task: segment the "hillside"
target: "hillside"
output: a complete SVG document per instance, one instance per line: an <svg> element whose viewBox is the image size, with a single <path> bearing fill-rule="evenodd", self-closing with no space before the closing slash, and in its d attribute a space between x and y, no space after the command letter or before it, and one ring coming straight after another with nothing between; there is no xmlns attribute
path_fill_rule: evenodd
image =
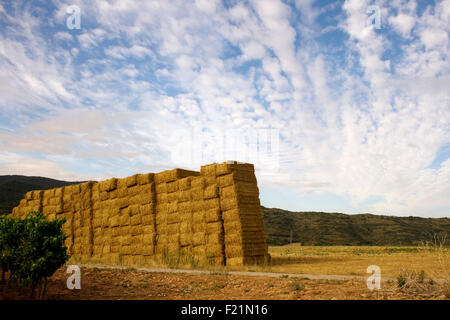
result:
<svg viewBox="0 0 450 320"><path fill-rule="evenodd" d="M360 214L352 215L337 213L311 212L294 212L278 209L262 208L268 245L281 245L291 243L291 229L292 231L292 242L299 242L304 245L416 245L424 241L432 240L434 234L450 236L450 218L442 218L399 217L368 214ZM449 238L446 244L450 244Z"/></svg>
<svg viewBox="0 0 450 320"><path fill-rule="evenodd" d="M450 218L429 218L385 216L369 214L362 214L352 215L337 213L311 212L292 212L286 210L262 207L268 245L281 245L290 243L292 233L292 242L299 242L305 245L416 245L422 241L431 240L434 234L446 234L450 236ZM0 214L9 214L13 207L17 205L27 191L34 190L42 190L79 183L62 181L41 177L33 177L14 175L0 176Z"/></svg>
<svg viewBox="0 0 450 320"><path fill-rule="evenodd" d="M5 175L0 177L0 215L11 213L13 207L17 206L20 201L24 196L26 192L33 190L44 190L78 183L80 182L71 182L63 181L42 177L33 177L17 175Z"/></svg>

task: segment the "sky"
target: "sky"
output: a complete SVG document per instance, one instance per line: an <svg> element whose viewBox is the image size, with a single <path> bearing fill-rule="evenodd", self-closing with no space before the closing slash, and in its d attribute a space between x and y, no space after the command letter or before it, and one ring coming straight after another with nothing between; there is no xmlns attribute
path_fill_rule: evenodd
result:
<svg viewBox="0 0 450 320"><path fill-rule="evenodd" d="M450 0L423 1L385 0L376 1L274 0L229 1L209 0L183 1L80 1L8 1L0 0L0 175L16 174L44 176L64 180L98 180L177 168L199 170L201 165L229 160L254 163L262 205L297 211L321 211L431 217L450 217Z"/></svg>

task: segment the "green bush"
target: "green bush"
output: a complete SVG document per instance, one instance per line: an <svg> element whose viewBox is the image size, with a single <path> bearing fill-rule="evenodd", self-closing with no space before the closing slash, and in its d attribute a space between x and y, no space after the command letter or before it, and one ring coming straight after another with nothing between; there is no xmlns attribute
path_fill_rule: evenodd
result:
<svg viewBox="0 0 450 320"><path fill-rule="evenodd" d="M2 227L0 227L0 239L5 239L4 244L0 247L6 270L10 271L10 276L8 280L21 286L31 286L31 297L41 299L45 296L48 280L49 277L68 260L67 249L64 245L66 237L61 228L65 221L65 218L48 221L42 213L34 211L27 214L23 221L16 218L5 218L1 220ZM41 288L35 295L36 287ZM13 226L13 228L7 229L8 226ZM5 245L9 243L12 245Z"/></svg>

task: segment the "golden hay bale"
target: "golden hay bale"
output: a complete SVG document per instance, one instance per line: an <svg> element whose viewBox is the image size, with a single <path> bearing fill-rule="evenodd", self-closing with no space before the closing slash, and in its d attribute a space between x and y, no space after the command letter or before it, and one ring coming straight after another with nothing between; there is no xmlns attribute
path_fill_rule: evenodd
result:
<svg viewBox="0 0 450 320"><path fill-rule="evenodd" d="M178 191L176 192L168 193L167 196L167 200L169 203L178 202L179 197L179 193Z"/></svg>
<svg viewBox="0 0 450 320"><path fill-rule="evenodd" d="M206 231L206 225L208 225L204 222L199 222L201 223L196 223L192 224L192 229L193 233L203 232L204 234Z"/></svg>
<svg viewBox="0 0 450 320"><path fill-rule="evenodd" d="M162 193L158 194L157 192L156 196L156 200L157 204L163 204L168 202L167 193Z"/></svg>
<svg viewBox="0 0 450 320"><path fill-rule="evenodd" d="M131 176L130 176L126 178L125 179L127 187L131 187L136 185L137 183L137 177L138 175L136 174Z"/></svg>
<svg viewBox="0 0 450 320"><path fill-rule="evenodd" d="M121 251L121 246L119 245L115 245L111 244L111 253L120 253Z"/></svg>
<svg viewBox="0 0 450 320"><path fill-rule="evenodd" d="M241 233L242 231L242 225L240 221L239 220L235 220L233 221L224 221L223 225L224 227L224 231L226 235L231 234L237 233Z"/></svg>
<svg viewBox="0 0 450 320"><path fill-rule="evenodd" d="M155 191L158 195L159 194L167 193L167 183L165 182L163 183L155 184Z"/></svg>
<svg viewBox="0 0 450 320"><path fill-rule="evenodd" d="M191 189L194 188L199 188L203 189L206 185L206 181L204 177L199 176L197 177L192 177L191 184Z"/></svg>
<svg viewBox="0 0 450 320"><path fill-rule="evenodd" d="M170 193L178 191L178 181L171 181L173 182L168 182L167 185L167 192Z"/></svg>
<svg viewBox="0 0 450 320"><path fill-rule="evenodd" d="M170 235L179 234L180 232L180 224L178 223L169 223L169 220L168 222L166 232L166 234Z"/></svg>
<svg viewBox="0 0 450 320"><path fill-rule="evenodd" d="M167 208L168 213L174 213L178 211L178 203L176 202L171 202L173 203L168 203Z"/></svg>
<svg viewBox="0 0 450 320"><path fill-rule="evenodd" d="M216 168L217 164L215 163L207 165L205 165L201 166L200 170L200 174L203 176L215 176L216 174Z"/></svg>
<svg viewBox="0 0 450 320"><path fill-rule="evenodd" d="M117 197L119 198L123 198L128 197L128 189L125 185L125 187L121 187L116 189L117 191Z"/></svg>
<svg viewBox="0 0 450 320"><path fill-rule="evenodd" d="M205 245L206 243L206 237L204 233L202 232L199 232L192 234L191 240L192 238L192 243L194 246Z"/></svg>
<svg viewBox="0 0 450 320"><path fill-rule="evenodd" d="M190 189L190 197L191 201L198 201L203 200L203 188L197 187Z"/></svg>
<svg viewBox="0 0 450 320"><path fill-rule="evenodd" d="M179 180L178 181L178 186L179 190L183 190L182 191L190 189L191 185L191 180L192 182L193 177L185 177L187 178L183 178Z"/></svg>
<svg viewBox="0 0 450 320"><path fill-rule="evenodd" d="M201 223L205 222L205 212L203 211L197 211L192 213L192 221L194 224Z"/></svg>
<svg viewBox="0 0 450 320"><path fill-rule="evenodd" d="M25 206L27 203L27 199L21 199L19 205L21 206Z"/></svg>
<svg viewBox="0 0 450 320"><path fill-rule="evenodd" d="M151 203L155 202L154 201L151 195L152 194L144 193L136 196L136 200L135 200L137 204L144 205Z"/></svg>
<svg viewBox="0 0 450 320"><path fill-rule="evenodd" d="M232 172L231 168L232 167L225 162L216 165L216 176L224 175L228 174Z"/></svg>
<svg viewBox="0 0 450 320"><path fill-rule="evenodd" d="M207 199L203 201L203 209L205 210L216 209L220 209L220 202L219 198L213 198L211 199Z"/></svg>
<svg viewBox="0 0 450 320"><path fill-rule="evenodd" d="M102 253L103 255L111 253L111 246L108 244L104 244L102 247Z"/></svg>
<svg viewBox="0 0 450 320"><path fill-rule="evenodd" d="M190 197L190 191L188 190L182 190L184 191L180 191L177 193L178 197L178 202L187 202L191 200Z"/></svg>
<svg viewBox="0 0 450 320"><path fill-rule="evenodd" d="M53 196L54 194L54 190L52 189L48 190L45 190L43 196L45 198L49 198Z"/></svg>
<svg viewBox="0 0 450 320"><path fill-rule="evenodd" d="M238 202L237 198L220 198L220 207L222 211L225 211L233 209L238 208Z"/></svg>
<svg viewBox="0 0 450 320"><path fill-rule="evenodd" d="M125 245L120 247L120 253L124 255L128 255L132 254L132 246L130 245ZM122 256L122 260L124 264L128 265L130 262L129 257L127 256Z"/></svg>
<svg viewBox="0 0 450 320"><path fill-rule="evenodd" d="M72 193L76 195L80 193L81 192L81 188L80 184L74 184L76 185L72 185Z"/></svg>
<svg viewBox="0 0 450 320"><path fill-rule="evenodd" d="M218 244L223 245L224 243L224 234L222 233L215 233L211 234L207 234L206 237L206 243L209 244Z"/></svg>
<svg viewBox="0 0 450 320"><path fill-rule="evenodd" d="M220 221L221 217L221 212L219 208L212 208L214 209L209 209L205 211L205 221L208 222L215 222Z"/></svg>
<svg viewBox="0 0 450 320"><path fill-rule="evenodd" d="M139 213L142 215L155 214L156 210L155 209L154 204L147 204L139 206Z"/></svg>
<svg viewBox="0 0 450 320"><path fill-rule="evenodd" d="M135 215L131 217L130 224L133 225L138 225L142 224L142 219L140 215Z"/></svg>
<svg viewBox="0 0 450 320"><path fill-rule="evenodd" d="M237 245L241 245L243 242L242 238L242 234L240 232L238 233L226 233L225 231L224 240L225 244Z"/></svg>
<svg viewBox="0 0 450 320"><path fill-rule="evenodd" d="M182 234L189 233L191 232L191 223L187 222L181 222L180 224L180 228L179 232Z"/></svg>
<svg viewBox="0 0 450 320"><path fill-rule="evenodd" d="M167 213L157 213L156 215L156 219L155 221L157 225L164 224L168 223L167 222Z"/></svg>
<svg viewBox="0 0 450 320"><path fill-rule="evenodd" d="M168 224L179 223L181 221L180 216L178 213L169 213L167 216L167 222Z"/></svg>
<svg viewBox="0 0 450 320"><path fill-rule="evenodd" d="M138 185L133 185L135 186L128 187L128 195L129 197L138 195L140 192L140 186Z"/></svg>
<svg viewBox="0 0 450 320"><path fill-rule="evenodd" d="M25 199L28 200L32 200L33 198L33 192L31 191L27 192L25 195Z"/></svg>
<svg viewBox="0 0 450 320"><path fill-rule="evenodd" d="M64 207L62 203L61 203L56 206L55 207L55 212L56 214L60 214L64 212Z"/></svg>
<svg viewBox="0 0 450 320"><path fill-rule="evenodd" d="M145 174L140 174L137 176L138 184L141 185L149 184L153 182L154 180L154 173L147 173Z"/></svg>
<svg viewBox="0 0 450 320"><path fill-rule="evenodd" d="M222 188L233 185L235 181L234 180L233 174L227 174L229 175L225 175L217 177L217 182L220 188Z"/></svg>
<svg viewBox="0 0 450 320"><path fill-rule="evenodd" d="M118 189L114 189L114 190L108 192L109 196L110 199L114 199L118 198L118 193L119 195Z"/></svg>
<svg viewBox="0 0 450 320"><path fill-rule="evenodd" d="M225 254L227 258L239 257L243 257L244 255L244 250L242 246L240 245L235 245L227 244L225 247Z"/></svg>
<svg viewBox="0 0 450 320"><path fill-rule="evenodd" d="M127 188L127 183L126 179L128 178L119 178L121 179L117 179L116 186L117 189Z"/></svg>
<svg viewBox="0 0 450 320"><path fill-rule="evenodd" d="M112 179L105 180L98 183L100 192L101 191L107 191L105 192L111 191L117 188L117 178L110 178Z"/></svg>
<svg viewBox="0 0 450 320"><path fill-rule="evenodd" d="M167 236L167 240L168 244L175 244L179 245L179 234L168 234Z"/></svg>
<svg viewBox="0 0 450 320"><path fill-rule="evenodd" d="M110 222L109 226L112 227L116 227L120 225L120 217L121 216L118 215L110 217L109 222Z"/></svg>
<svg viewBox="0 0 450 320"><path fill-rule="evenodd" d="M207 176L203 177L205 178L205 185L207 186L212 185L217 183L217 178L214 176Z"/></svg>
<svg viewBox="0 0 450 320"><path fill-rule="evenodd" d="M125 235L118 237L119 239L120 245L124 246L129 245L133 244L132 243L133 236L129 235Z"/></svg>
<svg viewBox="0 0 450 320"><path fill-rule="evenodd" d="M209 199L218 197L218 188L217 184L213 184L207 187L203 190L203 199Z"/></svg>
<svg viewBox="0 0 450 320"><path fill-rule="evenodd" d="M125 214L123 215L121 215L119 219L120 221L120 226L126 226L130 225L131 217L129 215Z"/></svg>
<svg viewBox="0 0 450 320"><path fill-rule="evenodd" d="M180 233L180 246L188 246L192 244L192 234L190 233Z"/></svg>
<svg viewBox="0 0 450 320"><path fill-rule="evenodd" d="M72 194L70 193L66 194L65 192L63 198L62 196L62 201L64 202L68 202L72 201Z"/></svg>
<svg viewBox="0 0 450 320"><path fill-rule="evenodd" d="M155 222L155 216L152 214L148 214L146 215L142 215L141 218L141 223L144 225L153 225Z"/></svg>
<svg viewBox="0 0 450 320"><path fill-rule="evenodd" d="M223 256L224 250L224 248L222 244L207 244L206 247L206 253L207 257L218 257Z"/></svg>
<svg viewBox="0 0 450 320"><path fill-rule="evenodd" d="M206 256L206 245L199 245L197 246L193 246L192 251L192 252L195 256L201 258L199 257Z"/></svg>
<svg viewBox="0 0 450 320"><path fill-rule="evenodd" d="M141 235L143 233L144 227L145 226L139 225L133 225L135 226L131 226L131 234L135 236L136 235Z"/></svg>
<svg viewBox="0 0 450 320"><path fill-rule="evenodd" d="M223 227L221 222L212 222L206 224L206 233L209 234L223 233Z"/></svg>
<svg viewBox="0 0 450 320"><path fill-rule="evenodd" d="M128 206L130 216L131 215L136 215L140 214L140 205L136 204L131 204L133 205Z"/></svg>
<svg viewBox="0 0 450 320"><path fill-rule="evenodd" d="M113 200L115 201L113 202L115 207L121 209L125 208L130 204L129 202L129 198L118 198Z"/></svg>
<svg viewBox="0 0 450 320"><path fill-rule="evenodd" d="M144 234L142 237L142 243L145 245L150 245L148 244L154 245L155 239L155 235L150 233L151 234Z"/></svg>

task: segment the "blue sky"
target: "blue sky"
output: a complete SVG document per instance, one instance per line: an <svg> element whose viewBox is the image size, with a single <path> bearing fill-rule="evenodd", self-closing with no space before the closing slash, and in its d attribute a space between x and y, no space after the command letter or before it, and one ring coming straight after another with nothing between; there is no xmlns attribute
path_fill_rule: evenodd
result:
<svg viewBox="0 0 450 320"><path fill-rule="evenodd" d="M155 172L176 167L199 170L200 165L232 159L255 163L262 205L292 210L325 211L435 217L450 216L450 0L436 1L291 0L220 1L216 0L176 1L0 1L0 174L38 175L67 180L105 179L113 176L122 177L141 172ZM75 22L71 5L80 9L80 28L69 28L66 21Z"/></svg>

